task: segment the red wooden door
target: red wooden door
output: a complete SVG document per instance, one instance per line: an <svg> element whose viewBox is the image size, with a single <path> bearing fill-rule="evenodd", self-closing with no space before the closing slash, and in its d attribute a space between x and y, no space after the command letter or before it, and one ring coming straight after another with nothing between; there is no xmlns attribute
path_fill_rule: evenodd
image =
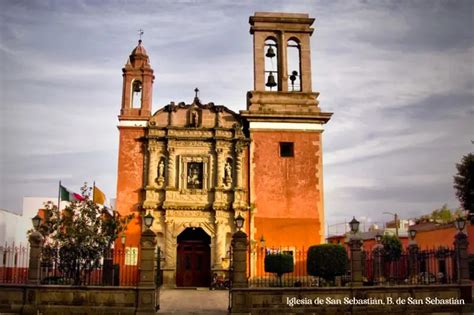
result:
<svg viewBox="0 0 474 315"><path fill-rule="evenodd" d="M176 282L177 286L186 287L208 287L210 284L210 250L209 245L199 241L183 241L178 244L177 255L178 253L177 265Z"/></svg>

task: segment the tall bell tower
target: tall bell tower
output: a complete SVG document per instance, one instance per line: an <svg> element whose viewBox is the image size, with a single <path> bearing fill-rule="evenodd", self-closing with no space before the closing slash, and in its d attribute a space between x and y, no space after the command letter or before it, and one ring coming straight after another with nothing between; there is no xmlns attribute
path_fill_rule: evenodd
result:
<svg viewBox="0 0 474 315"><path fill-rule="evenodd" d="M247 93L247 109L241 113L248 123L248 128L251 141L249 166L251 202L253 206L251 236L255 241L264 238L268 246L305 246L320 243L324 240L324 213L322 159L322 133L332 114L321 111L317 98L319 93L312 91L311 71L310 37L314 30L311 26L315 20L304 14L272 13L258 12L250 18L250 32L253 36L254 60L254 90Z"/></svg>
<svg viewBox="0 0 474 315"><path fill-rule="evenodd" d="M143 202L144 164L145 158L144 139L148 122L151 116L152 98L152 88L154 77L149 61L149 57L140 39L131 53L123 70L123 86L121 107L118 126L119 132L119 145L117 191L117 210L122 216L135 212L135 218L128 226L126 242L125 246L134 256L134 251L138 251L141 228L139 217L140 206Z"/></svg>

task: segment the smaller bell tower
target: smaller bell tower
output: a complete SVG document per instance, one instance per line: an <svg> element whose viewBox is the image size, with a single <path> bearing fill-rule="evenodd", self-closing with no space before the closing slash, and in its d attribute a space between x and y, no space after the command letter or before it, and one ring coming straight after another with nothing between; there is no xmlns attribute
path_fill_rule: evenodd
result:
<svg viewBox="0 0 474 315"><path fill-rule="evenodd" d="M133 49L123 69L123 88L120 115L118 116L119 142L117 183L117 211L122 215L127 215L135 212L135 218L128 225L125 249L131 253L137 252L139 247L141 230L140 213L144 197L142 192L144 179L144 173L145 153L143 141L151 115L152 103L152 89L154 77L147 53L140 38L137 46Z"/></svg>
<svg viewBox="0 0 474 315"><path fill-rule="evenodd" d="M121 110L119 120L147 120L151 116L152 98L152 86L154 78L153 71L150 65L148 56L140 38L137 45L133 50L127 61L126 66L122 69L123 73L123 89Z"/></svg>
<svg viewBox="0 0 474 315"><path fill-rule="evenodd" d="M306 14L291 13L257 12L249 18L250 32L253 36L254 74L254 90L247 92L247 109L240 112L246 121L251 141L249 166L250 172L250 201L254 206L251 220L253 225L250 237L254 240L267 239L267 246L308 246L320 243L324 241L324 218L322 152L322 131L333 113L321 112L318 99L319 93L312 90L310 38L314 30L311 26L315 20Z"/></svg>

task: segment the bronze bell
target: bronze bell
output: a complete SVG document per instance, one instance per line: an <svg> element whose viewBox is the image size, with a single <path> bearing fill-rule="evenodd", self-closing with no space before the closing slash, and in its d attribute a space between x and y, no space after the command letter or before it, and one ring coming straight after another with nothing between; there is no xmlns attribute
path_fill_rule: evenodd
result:
<svg viewBox="0 0 474 315"><path fill-rule="evenodd" d="M266 86L271 88L276 86L278 84L275 81L275 79L272 72L270 72L268 76L268 77L267 81Z"/></svg>
<svg viewBox="0 0 474 315"><path fill-rule="evenodd" d="M139 81L134 81L133 84L133 92L137 93L141 92L141 82Z"/></svg>
<svg viewBox="0 0 474 315"><path fill-rule="evenodd" d="M276 55L272 47L273 46L269 46L269 47L265 56L269 58L272 58L276 56Z"/></svg>

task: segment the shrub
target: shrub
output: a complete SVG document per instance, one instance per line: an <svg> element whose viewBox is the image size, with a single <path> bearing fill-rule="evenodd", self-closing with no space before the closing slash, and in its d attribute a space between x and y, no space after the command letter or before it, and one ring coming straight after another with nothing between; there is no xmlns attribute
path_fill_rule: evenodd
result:
<svg viewBox="0 0 474 315"><path fill-rule="evenodd" d="M314 245L310 247L307 254L307 271L309 275L320 277L328 281L333 281L336 276L344 275L346 272L348 264L348 258L347 253L343 246L331 244Z"/></svg>
<svg viewBox="0 0 474 315"><path fill-rule="evenodd" d="M388 261L396 261L400 259L402 252L402 244L400 240L394 235L390 236L391 235L384 235L382 239L382 243L384 247L385 257Z"/></svg>
<svg viewBox="0 0 474 315"><path fill-rule="evenodd" d="M280 287L281 285L281 277L284 273L288 273L293 272L294 269L293 256L289 254L279 253L275 254L267 254L265 257L264 264L265 272L275 273L279 277Z"/></svg>

